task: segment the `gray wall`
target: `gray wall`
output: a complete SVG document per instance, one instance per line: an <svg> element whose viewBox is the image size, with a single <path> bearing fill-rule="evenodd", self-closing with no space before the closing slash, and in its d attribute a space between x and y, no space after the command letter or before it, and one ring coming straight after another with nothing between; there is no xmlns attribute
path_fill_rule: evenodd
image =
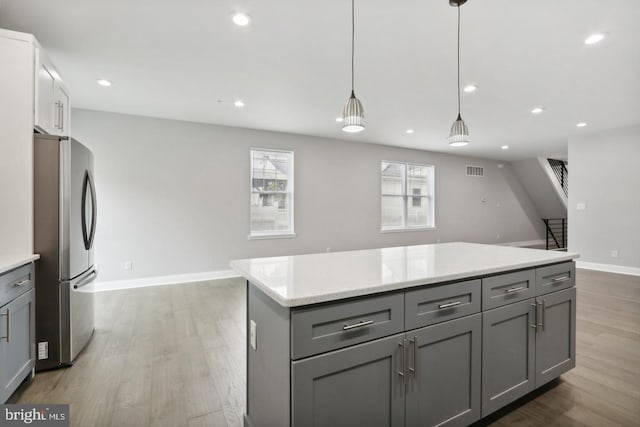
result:
<svg viewBox="0 0 640 427"><path fill-rule="evenodd" d="M533 202L541 218L566 218L567 214L567 201L561 186L553 172L546 158L533 158L512 162L512 167L527 193Z"/></svg>
<svg viewBox="0 0 640 427"><path fill-rule="evenodd" d="M640 199L639 195L640 177L640 125L628 127L571 138L569 142L569 151L570 175L568 221L569 250L579 252L581 256L580 261L640 268ZM577 210L577 203L585 203L585 210ZM611 250L618 250L618 258L612 257Z"/></svg>
<svg viewBox="0 0 640 427"><path fill-rule="evenodd" d="M496 161L306 136L157 119L84 110L73 110L73 135L94 151L99 212L96 246L102 281L220 270L227 270L230 259L332 251L450 241L464 241L492 243L537 240L543 237L536 210L507 163L500 169ZM295 153L295 239L249 240L249 151L251 147L291 150ZM380 160L410 161L435 165L436 230L380 233ZM485 166L485 178L465 177L467 164ZM133 261L133 270L125 271L122 264L127 260Z"/></svg>

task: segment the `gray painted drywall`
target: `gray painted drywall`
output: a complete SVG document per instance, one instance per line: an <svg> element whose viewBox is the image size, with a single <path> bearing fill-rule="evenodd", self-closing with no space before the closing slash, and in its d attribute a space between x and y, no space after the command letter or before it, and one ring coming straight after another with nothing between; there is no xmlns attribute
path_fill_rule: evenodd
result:
<svg viewBox="0 0 640 427"><path fill-rule="evenodd" d="M640 124L618 129L570 138L569 145L570 178L568 223L569 251L581 253L580 261L640 268L640 199L637 194L640 183ZM618 250L618 258L611 257L611 250ZM585 204L585 210L577 210L577 203Z"/></svg>
<svg viewBox="0 0 640 427"><path fill-rule="evenodd" d="M541 218L566 218L567 214L567 200L557 179L554 175L546 158L532 158L511 163L513 170L530 197L539 213Z"/></svg>
<svg viewBox="0 0 640 427"><path fill-rule="evenodd" d="M331 251L453 241L496 243L542 239L543 231L536 210L507 163L500 169L496 161L299 135L192 123L84 110L72 110L73 136L91 148L95 156L95 176L99 209L95 253L101 270L101 281L119 280L229 269L230 259ZM249 240L249 151L251 147L290 150L295 152L295 238L259 240ZM408 161L435 165L436 230L380 233L380 160ZM466 177L465 165L485 166L485 178ZM123 264L127 259L132 261L134 269L125 272Z"/></svg>

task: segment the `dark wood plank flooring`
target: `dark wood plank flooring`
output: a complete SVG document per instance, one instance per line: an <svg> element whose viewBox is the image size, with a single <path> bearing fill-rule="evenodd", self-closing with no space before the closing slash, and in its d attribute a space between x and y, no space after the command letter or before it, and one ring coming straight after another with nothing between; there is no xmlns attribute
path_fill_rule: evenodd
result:
<svg viewBox="0 0 640 427"><path fill-rule="evenodd" d="M89 345L72 368L38 373L33 381L24 383L8 403L70 403L72 426L82 427L165 426L178 427L241 426L245 403L245 285L241 278L192 284L155 287L96 293L96 331ZM477 425L508 426L640 426L640 278L578 269L577 340L577 367L541 392L518 401Z"/></svg>

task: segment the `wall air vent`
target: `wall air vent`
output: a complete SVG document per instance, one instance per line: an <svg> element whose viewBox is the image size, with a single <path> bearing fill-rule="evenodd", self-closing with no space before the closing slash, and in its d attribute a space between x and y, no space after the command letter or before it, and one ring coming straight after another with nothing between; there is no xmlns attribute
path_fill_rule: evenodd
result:
<svg viewBox="0 0 640 427"><path fill-rule="evenodd" d="M484 175L484 168L480 166L471 166L467 165L466 168L466 175L468 176L483 177Z"/></svg>

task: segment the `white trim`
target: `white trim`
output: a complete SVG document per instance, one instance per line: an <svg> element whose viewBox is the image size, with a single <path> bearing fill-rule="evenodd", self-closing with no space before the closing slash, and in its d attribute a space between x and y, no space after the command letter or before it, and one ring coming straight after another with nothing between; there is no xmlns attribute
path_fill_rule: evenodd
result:
<svg viewBox="0 0 640 427"><path fill-rule="evenodd" d="M384 228L380 230L380 233L391 233L402 232L421 231L425 231L436 230L435 226L431 227L425 226L414 226L410 227L406 227L388 228Z"/></svg>
<svg viewBox="0 0 640 427"><path fill-rule="evenodd" d="M584 269L601 271L606 272L629 275L640 276L640 268L636 267L623 266L610 264L595 263L583 261L576 261L576 267Z"/></svg>
<svg viewBox="0 0 640 427"><path fill-rule="evenodd" d="M523 247L533 246L544 245L545 243L546 242L542 239L538 239L540 240L519 241L511 242L499 243L498 245L506 246Z"/></svg>
<svg viewBox="0 0 640 427"><path fill-rule="evenodd" d="M274 239L283 238L294 238L296 237L296 233L286 232L288 233L284 233L278 234L277 233L271 234L258 234L248 235L248 240Z"/></svg>
<svg viewBox="0 0 640 427"><path fill-rule="evenodd" d="M238 273L233 270L222 270L218 271L180 274L155 277L151 277L123 280L96 282L83 288L91 292L97 292L157 286L199 282L218 279L222 279L240 277Z"/></svg>

